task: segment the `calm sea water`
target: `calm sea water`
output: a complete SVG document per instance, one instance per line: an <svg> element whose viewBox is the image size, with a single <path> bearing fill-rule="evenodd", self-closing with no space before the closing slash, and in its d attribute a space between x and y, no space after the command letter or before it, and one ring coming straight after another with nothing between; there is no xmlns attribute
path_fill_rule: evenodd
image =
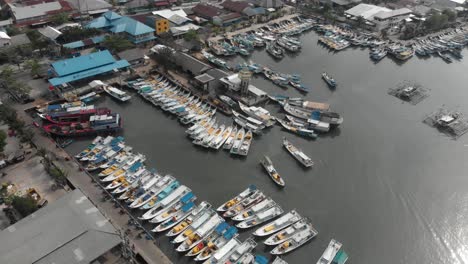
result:
<svg viewBox="0 0 468 264"><path fill-rule="evenodd" d="M352 49L334 53L317 44L317 34L309 33L302 36L303 48L301 53L276 62L263 51L255 52L249 59L283 72L301 74L303 81L312 88L306 99L331 103L334 111L342 113L345 120L340 128L315 140L309 140L292 135L276 126L260 137L256 137L247 159L233 158L225 151L206 151L192 145L184 133L185 129L177 120L135 96L130 103L122 105L107 97L98 103L120 113L124 120L124 135L128 144L147 156L147 164L163 173L170 173L192 189L200 200L207 200L215 207L254 183L287 211L294 209L311 219L319 233L316 239L284 257L290 263L315 263L332 238L341 241L350 257L349 263L468 263L468 161L468 134L454 142L421 122L425 115L444 105L468 113L468 76L466 72L468 60L447 64L437 57L425 60L413 58L400 66L387 57L376 65L369 60L368 50ZM428 89L431 95L417 106L406 104L387 94L387 89L395 86L404 80L416 81ZM285 135L314 159L316 166L308 171L304 169L282 148L281 139ZM261 168L258 160L265 154L270 156L286 182L285 189L278 189ZM253 84L272 94L301 95L292 88L284 90L259 77L252 80ZM176 253L166 238L162 237L157 240L165 253L176 263L189 263L188 259ZM319 76L324 69L333 75L339 84L336 91L329 90ZM69 145L69 152L78 153L86 144L86 140ZM279 117L285 116L277 105L271 104L266 107ZM270 249L263 246L261 239L255 252L266 255ZM252 231L246 231L240 236L245 239Z"/></svg>

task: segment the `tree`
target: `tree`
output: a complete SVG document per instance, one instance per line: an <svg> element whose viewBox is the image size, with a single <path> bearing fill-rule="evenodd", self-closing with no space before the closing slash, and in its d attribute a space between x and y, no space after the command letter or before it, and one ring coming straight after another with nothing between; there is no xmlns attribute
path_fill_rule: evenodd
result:
<svg viewBox="0 0 468 264"><path fill-rule="evenodd" d="M51 20L54 25L60 25L65 23L69 21L69 17L67 13L57 13L51 17Z"/></svg>
<svg viewBox="0 0 468 264"><path fill-rule="evenodd" d="M0 130L0 153L4 151L4 147L5 147L7 143L6 144L7 134L4 132L6 131Z"/></svg>
<svg viewBox="0 0 468 264"><path fill-rule="evenodd" d="M365 22L365 20L363 16L358 16L356 20L357 25L358 27L363 25Z"/></svg>
<svg viewBox="0 0 468 264"><path fill-rule="evenodd" d="M128 49L133 48L134 46L129 40L119 35L113 35L109 36L106 36L104 41L101 44L112 52L119 52Z"/></svg>
<svg viewBox="0 0 468 264"><path fill-rule="evenodd" d="M425 28L429 30L437 30L442 28L446 26L448 22L448 17L446 14L434 13L424 22L424 24Z"/></svg>
<svg viewBox="0 0 468 264"><path fill-rule="evenodd" d="M29 128L24 128L20 130L20 141L24 143L32 143L35 135L33 130L32 129L28 127Z"/></svg>
<svg viewBox="0 0 468 264"><path fill-rule="evenodd" d="M154 58L159 65L163 66L164 69L167 70L173 67L174 56L174 52L171 48L167 47L162 47L164 48L159 49L157 53L154 54Z"/></svg>
<svg viewBox="0 0 468 264"><path fill-rule="evenodd" d="M88 38L102 34L102 31L98 29L92 28L71 27L69 27L62 30L62 35L57 39L62 43L66 43L80 40Z"/></svg>
<svg viewBox="0 0 468 264"><path fill-rule="evenodd" d="M36 76L40 75L40 71L41 67L37 59L31 59L26 62L27 67L30 69L31 76L35 77Z"/></svg>
<svg viewBox="0 0 468 264"><path fill-rule="evenodd" d="M456 13L448 9L444 9L446 10L443 10L442 14L446 15L448 19L448 21L453 22L455 21L457 16Z"/></svg>
<svg viewBox="0 0 468 264"><path fill-rule="evenodd" d="M12 206L24 217L25 217L37 210L37 206L36 202L32 197L26 196L27 197L14 196L12 200Z"/></svg>
<svg viewBox="0 0 468 264"><path fill-rule="evenodd" d="M50 175L59 185L64 186L66 183L68 175L68 172L62 169L55 167L50 167L49 172Z"/></svg>
<svg viewBox="0 0 468 264"><path fill-rule="evenodd" d="M6 33L10 36L12 36L17 35L21 33L21 30L16 27L12 26L10 26L6 28Z"/></svg>
<svg viewBox="0 0 468 264"><path fill-rule="evenodd" d="M191 29L186 32L188 33L185 33L184 38L186 41L199 40L199 36L197 31L193 29Z"/></svg>

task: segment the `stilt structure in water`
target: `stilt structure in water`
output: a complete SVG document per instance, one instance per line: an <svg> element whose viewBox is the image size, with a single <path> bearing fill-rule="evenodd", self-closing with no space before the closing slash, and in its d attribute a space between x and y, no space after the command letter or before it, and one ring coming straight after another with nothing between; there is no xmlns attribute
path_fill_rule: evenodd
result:
<svg viewBox="0 0 468 264"><path fill-rule="evenodd" d="M409 81L405 81L403 82L398 84L396 88L391 88L388 90L388 94L396 97L406 102L408 102L414 105L418 104L419 103L429 96L428 92L424 87L417 83Z"/></svg>
<svg viewBox="0 0 468 264"><path fill-rule="evenodd" d="M468 132L468 121L463 115L463 114L457 111L452 111L442 107L434 112L426 116L423 122L428 125L436 128L440 131L454 139L457 139L467 132Z"/></svg>

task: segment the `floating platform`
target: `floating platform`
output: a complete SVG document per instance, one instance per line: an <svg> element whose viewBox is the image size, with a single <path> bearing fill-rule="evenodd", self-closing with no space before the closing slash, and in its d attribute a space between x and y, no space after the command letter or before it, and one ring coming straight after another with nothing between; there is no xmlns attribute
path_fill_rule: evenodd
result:
<svg viewBox="0 0 468 264"><path fill-rule="evenodd" d="M391 88L388 90L388 94L396 97L404 101L412 104L415 105L419 103L429 96L428 92L424 87L417 83L408 81L405 81L399 84L395 88Z"/></svg>
<svg viewBox="0 0 468 264"><path fill-rule="evenodd" d="M457 139L463 135L468 131L468 121L463 115L463 114L457 111L451 111L442 107L436 111L426 116L422 122L432 127L436 128L440 131L453 139Z"/></svg>

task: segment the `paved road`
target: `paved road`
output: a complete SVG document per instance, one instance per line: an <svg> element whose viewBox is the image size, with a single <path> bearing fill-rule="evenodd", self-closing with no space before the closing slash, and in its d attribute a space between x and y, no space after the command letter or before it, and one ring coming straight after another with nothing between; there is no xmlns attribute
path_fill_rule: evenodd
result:
<svg viewBox="0 0 468 264"><path fill-rule="evenodd" d="M118 208L115 208L112 202L102 200L103 194L102 189L94 183L91 180L90 176L81 170L78 164L71 160L66 162L64 157L68 157L68 154L60 148L56 148L54 142L40 131L36 129L36 136L33 142L39 147L43 147L54 153L58 158L56 164L69 172L69 180L75 187L80 189L101 212L102 214L106 216L115 227L123 231L129 228L128 224L129 216L125 214L121 215ZM135 251L139 253L148 263L161 264L167 264L172 263L152 241L144 238L138 238L137 235L142 232L134 228L130 227L129 240L130 238L130 244L135 246ZM26 114L23 110L28 108L28 105L16 105L19 117L23 119L27 124L31 124L33 121L31 117Z"/></svg>

